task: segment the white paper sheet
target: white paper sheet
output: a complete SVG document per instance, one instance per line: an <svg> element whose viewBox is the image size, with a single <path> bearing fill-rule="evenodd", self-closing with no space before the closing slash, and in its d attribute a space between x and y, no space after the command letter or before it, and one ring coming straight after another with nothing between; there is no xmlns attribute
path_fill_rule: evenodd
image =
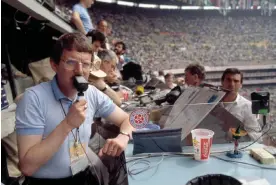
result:
<svg viewBox="0 0 276 185"><path fill-rule="evenodd" d="M181 96L177 100L172 109L165 124L165 128L182 128L182 135L181 139L184 140L191 130L195 128L205 117L221 100L225 94L225 92L213 90L214 89L195 87L190 87L185 89Z"/></svg>

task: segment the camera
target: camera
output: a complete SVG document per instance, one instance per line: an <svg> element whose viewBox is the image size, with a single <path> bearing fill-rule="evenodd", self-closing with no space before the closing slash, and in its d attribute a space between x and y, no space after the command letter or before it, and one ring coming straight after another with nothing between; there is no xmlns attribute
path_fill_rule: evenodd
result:
<svg viewBox="0 0 276 185"><path fill-rule="evenodd" d="M253 92L252 94L251 92L252 108L252 113L255 114L260 114L265 115L269 113L270 111L270 105L269 101L270 97L270 93L268 92Z"/></svg>

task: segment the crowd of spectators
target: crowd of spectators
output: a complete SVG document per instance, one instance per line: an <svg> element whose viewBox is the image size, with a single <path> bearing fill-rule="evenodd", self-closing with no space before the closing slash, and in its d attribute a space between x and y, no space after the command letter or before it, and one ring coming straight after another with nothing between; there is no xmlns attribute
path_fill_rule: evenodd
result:
<svg viewBox="0 0 276 185"><path fill-rule="evenodd" d="M123 40L127 44L128 48L127 55L135 61L147 67L147 69L158 70L176 68L185 68L189 63L198 62L204 65L213 66L230 64L236 62L250 63L251 62L260 63L264 61L276 61L276 20L272 17L225 17L221 16L189 17L183 17L176 14L156 15L157 16L137 13L133 14L113 12L106 10L95 9L91 14L97 20L104 18L112 25L112 40L115 39Z"/></svg>
<svg viewBox="0 0 276 185"><path fill-rule="evenodd" d="M105 9L94 9L90 14L97 20L105 19L112 27L112 33L109 37L109 41L116 40L121 40L125 42L127 46L127 56L136 62L141 64L146 72L148 70L154 71L172 69L185 68L188 64L196 62L206 66L216 66L235 65L239 62L239 65L255 64L264 62L271 63L275 63L276 59L276 21L275 17L251 16L225 17L221 16L206 16L202 17L190 16L182 16L177 13L165 14L161 13L150 14L137 12L133 13L121 12ZM257 89L271 92L271 109L272 111L270 121L276 121L276 93L276 89L272 87L257 88ZM252 88L242 88L241 94L250 99L251 92L256 91L256 87Z"/></svg>
<svg viewBox="0 0 276 185"><path fill-rule="evenodd" d="M177 12L168 14L161 11L153 14L144 12L136 12L120 11L112 9L108 9L94 8L90 14L99 29L99 23L104 22L110 33L105 33L110 49L117 49L116 44L119 41L126 43L124 57L141 64L145 72L170 69L184 68L192 63L199 63L206 66L219 66L243 64L243 65L261 63L265 62L272 63L276 61L276 21L274 17L251 16L236 16L232 17L214 16L183 16ZM254 88L243 88L241 94L250 99L250 95ZM271 104L272 111L276 109L276 94L272 93ZM276 112L272 112L271 120L276 121ZM257 88L260 90L266 90L270 92L276 89L266 88Z"/></svg>

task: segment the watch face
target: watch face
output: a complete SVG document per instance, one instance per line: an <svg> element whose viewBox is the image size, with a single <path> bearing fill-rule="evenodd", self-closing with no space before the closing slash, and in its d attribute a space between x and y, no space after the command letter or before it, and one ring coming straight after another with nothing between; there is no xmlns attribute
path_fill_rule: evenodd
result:
<svg viewBox="0 0 276 185"><path fill-rule="evenodd" d="M130 122L133 127L139 129L143 128L148 124L149 120L149 111L145 109L138 109L131 112L130 117Z"/></svg>

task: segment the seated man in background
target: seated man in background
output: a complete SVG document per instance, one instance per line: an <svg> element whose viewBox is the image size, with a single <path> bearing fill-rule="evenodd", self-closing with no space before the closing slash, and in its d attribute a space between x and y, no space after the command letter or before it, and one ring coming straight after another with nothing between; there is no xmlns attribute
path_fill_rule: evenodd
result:
<svg viewBox="0 0 276 185"><path fill-rule="evenodd" d="M106 21L102 19L103 20L100 20L97 24L97 30L101 32L106 36L107 36L108 26L108 25L107 21Z"/></svg>
<svg viewBox="0 0 276 185"><path fill-rule="evenodd" d="M199 86L205 78L205 70L204 66L203 66L199 64L189 64L185 69L185 84L187 84L189 86Z"/></svg>
<svg viewBox="0 0 276 185"><path fill-rule="evenodd" d="M91 39L92 49L93 52L96 56L98 53L98 52L103 50L104 49L103 46L104 46L106 42L106 38L104 34L99 31L95 30L91 31L89 31L86 35L87 37Z"/></svg>
<svg viewBox="0 0 276 185"><path fill-rule="evenodd" d="M117 68L116 65L118 60L115 53L111 50L106 50L99 52L99 54L98 55L102 62L101 65L101 70L103 70L107 75L105 78L105 82L115 91L116 91L118 96L121 98L123 97L120 87L118 77L116 73Z"/></svg>
<svg viewBox="0 0 276 185"><path fill-rule="evenodd" d="M106 38L106 41L102 47L105 49L109 49L107 50L111 49L107 36L108 37L110 33L110 24L105 20L100 20L97 24L97 30L104 34Z"/></svg>
<svg viewBox="0 0 276 185"><path fill-rule="evenodd" d="M101 59L97 56L95 56L95 58L93 62L89 78L89 80L88 80L90 84L95 86L98 89L107 95L117 106L121 106L122 103L120 94L118 94L119 87L114 89L112 88L114 88L111 83L112 81L112 83L116 82L116 75L112 74L114 73L108 74L108 70L103 71L101 69L103 65ZM110 86L111 84L111 88Z"/></svg>
<svg viewBox="0 0 276 185"><path fill-rule="evenodd" d="M92 50L94 54L94 59L92 67L92 71L89 77L89 81L91 85L93 85L104 93L111 98L114 103L118 106L120 106L122 102L121 100L121 96L119 96L117 92L114 91L114 89L110 88L110 86L106 84L106 82L111 83L110 80L105 80L107 79L111 79L111 77L113 78L114 74L112 73L107 72L107 70L102 71L102 73L94 72L93 73L93 69L96 70L100 70L101 67L102 69L102 61L98 56L98 52L100 51L104 51L102 47L103 44L105 44L106 38L104 34L102 32L94 30L95 31L91 31L86 35L88 38L91 37L92 49ZM117 79L117 76L115 76L115 79Z"/></svg>
<svg viewBox="0 0 276 185"><path fill-rule="evenodd" d="M79 3L75 4L73 7L73 12L72 17L71 19L73 24L76 26L77 30L84 34L86 34L90 31L94 29L92 21L88 12L88 8L89 8L94 4L94 0L80 0Z"/></svg>
<svg viewBox="0 0 276 185"><path fill-rule="evenodd" d="M109 139L100 151L99 156L107 155L110 156L119 156L126 147L131 133L134 128L130 125L128 114L111 102L109 98L93 86L89 86L87 90L84 94L85 99L77 100L77 91L73 84L74 76L81 75L87 80L89 76L93 58L91 45L85 36L80 33L70 33L64 35L59 38L54 48L50 58L51 65L56 75L51 81L42 83L26 90L22 99L18 104L16 111L16 127L19 157L19 167L23 174L26 175L24 184L31 185L65 184L70 185L93 184L97 182L88 167L89 163L87 159L89 155L88 143L91 133L91 125L93 122L93 118L97 116L105 118L116 125L120 128L120 134L113 139ZM87 169L84 171L80 170Z"/></svg>
<svg viewBox="0 0 276 185"><path fill-rule="evenodd" d="M120 72L123 68L123 66L125 62L124 55L126 51L126 46L124 42L120 41L115 43L115 47L114 51L116 54L118 58L118 61L117 66Z"/></svg>
<svg viewBox="0 0 276 185"><path fill-rule="evenodd" d="M169 74L166 74L164 78L165 78L165 83L168 89L172 89L178 85L174 83L174 79L175 81L174 76L172 73L167 73Z"/></svg>
<svg viewBox="0 0 276 185"><path fill-rule="evenodd" d="M252 103L248 100L240 95L239 96L239 91L242 87L243 79L243 75L241 71L239 69L235 68L229 68L224 71L224 72L221 79L222 87L230 91L224 98L223 101L222 106L229 112L241 121L243 124L244 129L248 132L249 137L254 140L260 137L262 133L261 132L261 128L257 120L256 116L252 114L251 105Z"/></svg>

